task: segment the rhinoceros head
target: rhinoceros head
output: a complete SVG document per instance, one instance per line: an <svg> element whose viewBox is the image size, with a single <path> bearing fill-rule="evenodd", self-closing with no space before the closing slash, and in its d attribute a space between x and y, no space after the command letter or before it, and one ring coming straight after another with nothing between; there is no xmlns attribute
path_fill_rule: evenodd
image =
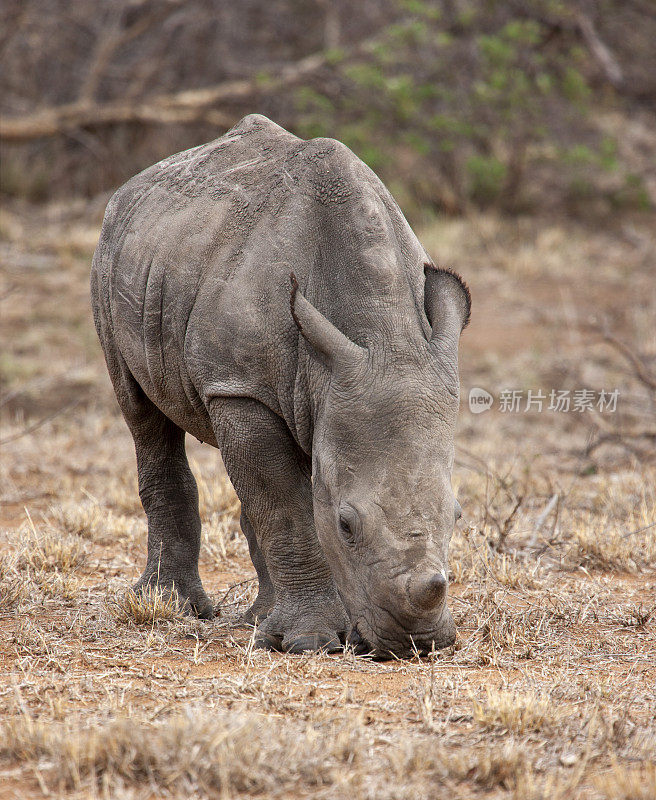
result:
<svg viewBox="0 0 656 800"><path fill-rule="evenodd" d="M330 371L329 387L315 421L313 444L313 496L316 531L351 621L350 640L359 651L401 655L448 646L455 640L455 626L447 605L448 547L454 524L461 511L451 488L455 425L459 402L458 338L470 315L469 290L456 273L425 266L424 308L433 333L428 339L421 334L363 349L344 335L299 293L293 276L292 311L296 324L316 355Z"/></svg>

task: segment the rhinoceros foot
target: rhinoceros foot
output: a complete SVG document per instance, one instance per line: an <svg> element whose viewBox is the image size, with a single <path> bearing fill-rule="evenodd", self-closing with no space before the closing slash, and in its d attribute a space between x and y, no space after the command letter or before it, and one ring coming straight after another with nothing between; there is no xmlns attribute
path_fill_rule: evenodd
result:
<svg viewBox="0 0 656 800"><path fill-rule="evenodd" d="M271 612L275 604L275 592L271 584L263 586L260 582L258 594L255 600L248 610L244 612L240 619L240 624L248 626L254 626L266 619Z"/></svg>
<svg viewBox="0 0 656 800"><path fill-rule="evenodd" d="M269 615L258 627L256 635L255 645L261 648L297 654L305 652L336 652L342 649L348 622L347 615L341 602L338 597L327 598L323 595L310 600L307 596L300 599L288 598L276 604Z"/></svg>
<svg viewBox="0 0 656 800"><path fill-rule="evenodd" d="M240 624L242 625L251 626L256 625L267 618L270 612L272 607L270 603L260 602L258 598L251 606L248 610L243 613L240 619Z"/></svg>
<svg viewBox="0 0 656 800"><path fill-rule="evenodd" d="M143 575L133 587L135 592L139 592L156 587L161 591L164 602L170 599L171 595L175 592L183 609L186 613L195 614L198 618L208 620L213 619L215 615L215 610L212 602L203 588L199 577L192 577L188 579L183 577L176 579L158 577L156 573Z"/></svg>

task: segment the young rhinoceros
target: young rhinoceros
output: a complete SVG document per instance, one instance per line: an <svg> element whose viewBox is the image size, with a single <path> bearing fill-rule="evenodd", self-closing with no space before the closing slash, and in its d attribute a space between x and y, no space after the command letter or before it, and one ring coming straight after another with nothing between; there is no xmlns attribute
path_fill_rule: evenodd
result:
<svg viewBox="0 0 656 800"><path fill-rule="evenodd" d="M383 183L347 147L331 139L300 140L263 116L250 115L216 141L170 157L129 180L110 200L93 262L91 283L94 318L116 395L135 442L141 499L148 518L148 557L138 589L154 584L175 589L201 618L213 617L212 605L197 573L201 529L196 485L185 455L185 431L219 448L242 505L241 524L259 580L259 595L245 618L258 624L257 644L290 652L338 648L345 638L360 652L401 655L449 646L456 632L446 603L448 544L459 509L451 488L455 424L459 401L457 342L470 314L469 291L457 274L433 266Z"/></svg>

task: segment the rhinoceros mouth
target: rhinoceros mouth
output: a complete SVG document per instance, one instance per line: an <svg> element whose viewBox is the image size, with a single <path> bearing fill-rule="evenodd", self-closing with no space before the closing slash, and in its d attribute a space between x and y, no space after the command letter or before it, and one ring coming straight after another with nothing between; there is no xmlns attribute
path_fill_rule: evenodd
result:
<svg viewBox="0 0 656 800"><path fill-rule="evenodd" d="M414 636L408 635L408 643L399 642L394 646L376 646L362 634L357 624L354 624L347 636L346 642L357 656L364 656L379 661L417 656L425 657L430 655L438 650L452 645L455 638L455 631L452 636L441 634L437 631L431 631Z"/></svg>
<svg viewBox="0 0 656 800"><path fill-rule="evenodd" d="M401 658L411 656L415 653L413 647L403 647L400 642L397 646L387 646L375 645L361 633L357 625L354 625L347 637L347 643L352 649L355 655L369 658L378 661L384 661L396 658Z"/></svg>
<svg viewBox="0 0 656 800"><path fill-rule="evenodd" d="M360 632L356 624L352 628L347 637L347 643L352 649L355 654L360 656L365 655L372 655L375 653L375 649Z"/></svg>

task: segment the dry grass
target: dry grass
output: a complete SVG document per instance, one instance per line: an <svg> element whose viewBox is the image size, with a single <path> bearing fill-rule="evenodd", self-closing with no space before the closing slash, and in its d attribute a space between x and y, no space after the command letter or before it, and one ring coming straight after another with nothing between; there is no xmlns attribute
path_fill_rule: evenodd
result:
<svg viewBox="0 0 656 800"><path fill-rule="evenodd" d="M36 573L58 571L68 573L74 570L82 564L85 558L85 551L81 542L69 534L62 534L46 526L38 531L28 514L28 520L19 531L19 536L25 541L18 554L18 565L20 569L32 571Z"/></svg>
<svg viewBox="0 0 656 800"><path fill-rule="evenodd" d="M621 234L489 217L440 222L423 238L441 263L463 264L475 298L474 317L462 340L463 397L454 480L465 517L451 539L451 601L459 631L457 644L427 660L379 663L344 654L294 657L254 650L252 632L236 624L257 591L245 541L239 530L239 502L214 451L190 439L187 450L197 479L203 526L200 569L205 589L222 607L222 616L206 624L183 614L175 597L154 591L139 596L124 587L137 580L145 557L146 521L138 497L132 440L116 409L88 309L89 226L85 208L10 209L3 224L5 271L0 277L0 325L10 345L0 362L4 388L0 439L17 436L3 448L0 470L3 533L0 543L0 795L15 800L42 797L85 798L295 797L442 800L627 800L654 796L656 680L656 536L655 469L620 444L596 449L593 458L582 457L589 433L585 417L468 414L466 389L573 385L622 386L631 379L576 331L579 316L607 312L625 335L639 334L648 354L656 355L650 312L656 244L649 228L640 229L640 248ZM30 434L24 428L50 414L56 415Z"/></svg>
<svg viewBox="0 0 656 800"><path fill-rule="evenodd" d="M604 800L652 800L656 795L656 763L645 763L638 767L628 768L617 764L608 772L595 777L593 783Z"/></svg>
<svg viewBox="0 0 656 800"><path fill-rule="evenodd" d="M40 590L44 597L59 598L65 601L72 601L77 599L81 590L81 583L79 578L74 574L63 574L57 571L45 573L37 573L32 576L33 582Z"/></svg>
<svg viewBox="0 0 656 800"><path fill-rule="evenodd" d="M2 555L0 558L0 611L5 611L10 609L26 595L26 586L24 580L16 566L16 559Z"/></svg>
<svg viewBox="0 0 656 800"><path fill-rule="evenodd" d="M499 746L486 748L477 754L466 773L460 777L473 777L477 784L486 789L498 787L508 790L518 788L525 783L530 772L530 760L525 749L511 742Z"/></svg>
<svg viewBox="0 0 656 800"><path fill-rule="evenodd" d="M142 513L142 508L138 493L136 470L132 471L125 471L116 476L104 493L107 502L112 509L120 514L133 515Z"/></svg>
<svg viewBox="0 0 656 800"><path fill-rule="evenodd" d="M558 707L545 695L536 693L520 694L510 691L496 691L488 688L484 700L472 699L474 720L482 727L490 730L499 729L519 735L526 733L555 728L564 715L563 709Z"/></svg>
<svg viewBox="0 0 656 800"><path fill-rule="evenodd" d="M107 515L105 510L100 507L98 503L91 501L82 502L68 501L62 504L53 507L50 514L53 527L65 534L90 539L98 537L105 529Z"/></svg>
<svg viewBox="0 0 656 800"><path fill-rule="evenodd" d="M573 564L595 570L627 572L637 572L653 568L656 563L656 528L640 531L647 525L639 525L635 528L636 534L622 532L612 528L607 529L597 527L602 523L597 519L589 519L587 523L576 527L571 531L572 545L568 558ZM654 515L648 518L654 521ZM642 538L637 532L643 532Z"/></svg>
<svg viewBox="0 0 656 800"><path fill-rule="evenodd" d="M476 750L473 754L454 759L440 746L427 739L402 738L388 750L383 749L356 715L322 725L292 724L241 711L208 714L204 709L190 707L155 724L121 718L107 721L102 727L92 731L75 724L42 723L24 714L4 724L1 729L0 759L38 764L45 788L63 787L75 790L92 787L108 790L149 785L152 789L194 793L203 797L241 795L334 797L397 798L402 795L383 777L390 769L404 792L413 791L417 797L431 797L435 781L472 782L484 789L514 789L529 774L530 764L525 750L511 743Z"/></svg>
<svg viewBox="0 0 656 800"><path fill-rule="evenodd" d="M208 475L202 469L200 462L192 458L190 465L195 475L198 488L199 500L199 510L202 521L210 521L220 519L239 519L240 513L240 503L226 475L224 470L216 471Z"/></svg>
<svg viewBox="0 0 656 800"><path fill-rule="evenodd" d="M163 590L159 587L148 586L145 590L136 592L131 588L106 597L106 606L110 614L117 622L125 624L134 624L140 626L151 626L158 622L165 621L181 621L184 617L184 608L174 587L170 592Z"/></svg>
<svg viewBox="0 0 656 800"><path fill-rule="evenodd" d="M630 492L630 507L623 509L626 504L626 495L621 494L623 487L615 482L608 482L593 500L593 510L570 514L569 535L571 542L566 558L570 564L596 570L630 572L634 573L656 568L656 477L652 471L646 471L644 482ZM625 513L618 514L618 509Z"/></svg>
<svg viewBox="0 0 656 800"><path fill-rule="evenodd" d="M337 723L318 731L309 726L303 731L253 714L232 712L210 715L200 709L189 708L186 714L175 715L162 722L149 724L128 719L112 720L96 731L79 725L60 725L44 724L27 716L13 720L3 726L0 756L16 761L31 761L44 764L42 774L47 786L77 789L89 784L112 791L128 786L147 786L200 794L206 797L236 793L250 795L306 788L338 787L340 796L345 788L344 767L363 757L359 726Z"/></svg>

